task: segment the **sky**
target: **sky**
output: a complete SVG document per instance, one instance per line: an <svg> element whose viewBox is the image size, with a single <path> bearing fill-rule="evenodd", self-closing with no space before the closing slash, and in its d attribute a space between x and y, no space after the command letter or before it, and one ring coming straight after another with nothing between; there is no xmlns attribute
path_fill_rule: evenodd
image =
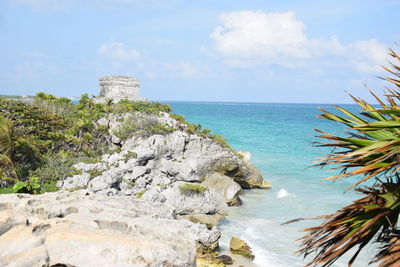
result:
<svg viewBox="0 0 400 267"><path fill-rule="evenodd" d="M379 95L388 84L378 77L387 76L380 66L389 64L388 48L400 51L400 34L398 26L398 14L400 10L400 0L338 0L332 1L266 0L23 0L0 0L0 94L31 95L41 91L61 96L79 96L84 93L98 95L98 78L107 75L124 75L136 77L141 81L141 95L152 100L162 100L260 102L307 103L351 103L350 99L346 92L371 100L367 87L372 89Z"/></svg>

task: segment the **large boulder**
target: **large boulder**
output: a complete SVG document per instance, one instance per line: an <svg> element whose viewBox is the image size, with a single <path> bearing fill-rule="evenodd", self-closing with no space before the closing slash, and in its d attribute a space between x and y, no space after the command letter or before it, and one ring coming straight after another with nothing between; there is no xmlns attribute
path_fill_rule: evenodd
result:
<svg viewBox="0 0 400 267"><path fill-rule="evenodd" d="M68 192L47 193L37 196L22 194L0 195L0 266L7 266L65 266L195 266L196 248L201 244L203 250L212 249L217 246L220 233L216 228L209 231L205 226L187 221L176 221L174 208L164 204L151 203L135 200L130 197L108 197L96 195L87 195L86 191L81 190L72 193Z"/></svg>
<svg viewBox="0 0 400 267"><path fill-rule="evenodd" d="M238 184L231 178L227 176L221 174L217 172L213 173L205 178L201 185L209 188L213 188L223 196L226 203L231 206L241 205L241 201L238 195L241 193L242 189L239 184Z"/></svg>
<svg viewBox="0 0 400 267"><path fill-rule="evenodd" d="M242 164L242 168L245 172L244 174L241 169L234 171L233 176L234 180L244 189L260 188L261 189L267 189L271 188L264 185L266 185L260 170L254 167L251 162L251 153L246 151L241 151L239 150L235 152L242 159L241 164Z"/></svg>
<svg viewBox="0 0 400 267"><path fill-rule="evenodd" d="M241 255L252 260L254 259L254 255L249 245L244 241L236 237L232 237L230 241L230 250L232 253Z"/></svg>
<svg viewBox="0 0 400 267"><path fill-rule="evenodd" d="M219 214L224 216L228 214L227 206L222 196L216 190L209 188L210 189L202 188L200 184L194 184L181 182L177 182L173 184L173 186L168 188L162 192L166 199L165 203L175 207L175 211L177 215L200 214ZM194 189L190 189L190 185L194 185ZM185 188L189 186L189 190ZM196 190L197 187L201 188Z"/></svg>

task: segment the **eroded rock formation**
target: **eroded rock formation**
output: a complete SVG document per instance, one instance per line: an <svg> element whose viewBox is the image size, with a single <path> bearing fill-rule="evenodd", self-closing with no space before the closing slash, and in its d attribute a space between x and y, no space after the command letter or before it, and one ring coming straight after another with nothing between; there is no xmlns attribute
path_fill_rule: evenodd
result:
<svg viewBox="0 0 400 267"><path fill-rule="evenodd" d="M97 195L88 195L86 191L81 190L74 192L65 192L48 193L36 196L24 194L12 195L0 195L0 266L141 266L195 266L196 245L211 249L217 246L220 233L216 229L208 230L203 224L197 224L187 221L176 221L174 209L168 205L135 200L131 197L109 197Z"/></svg>

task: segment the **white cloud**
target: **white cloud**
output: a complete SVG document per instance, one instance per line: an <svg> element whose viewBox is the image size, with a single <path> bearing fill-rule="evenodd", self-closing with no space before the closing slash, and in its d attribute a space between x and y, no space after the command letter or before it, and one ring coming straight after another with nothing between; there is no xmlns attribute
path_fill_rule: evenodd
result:
<svg viewBox="0 0 400 267"><path fill-rule="evenodd" d="M340 42L337 36L332 35L329 39L323 38L311 38L306 35L305 31L306 27L303 22L297 19L292 11L281 13L266 13L259 11L240 11L222 14L220 17L221 25L215 28L211 34L211 37L215 45L215 49L224 59L224 63L237 67L247 67L255 63L270 64L277 64L289 67L293 67L303 65L314 58L325 56L341 58L341 63L344 59L354 65L357 70L364 72L376 71L378 65L383 63L386 56L386 46L373 39L365 41L360 41L350 44L345 45Z"/></svg>
<svg viewBox="0 0 400 267"><path fill-rule="evenodd" d="M136 49L128 46L121 42L111 42L103 44L98 47L97 52L102 58L106 60L105 64L100 64L108 70L117 71L125 71L129 72L133 71L141 73L150 79L154 79L160 77L191 79L197 79L205 77L208 72L208 65L200 62L192 62L184 60L179 60L172 62L161 61L152 57L145 52L140 52Z"/></svg>
<svg viewBox="0 0 400 267"><path fill-rule="evenodd" d="M384 62L384 59L387 58L387 53L388 51L386 46L380 43L375 39L371 39L366 41L359 41L349 45L349 53L351 53L350 61L359 71L364 72L375 72L381 70L380 64L381 66Z"/></svg>
<svg viewBox="0 0 400 267"><path fill-rule="evenodd" d="M241 11L224 14L220 16L223 26L216 27L211 35L216 43L216 49L223 54L227 56L237 56L245 59L247 58L262 57L270 59L278 58L281 56L289 56L295 58L306 58L310 57L309 51L305 50L302 46L307 42L307 38L304 32L305 27L303 23L295 19L293 12L279 13L268 13L248 11Z"/></svg>
<svg viewBox="0 0 400 267"><path fill-rule="evenodd" d="M137 62L137 61L141 56L140 52L134 48L130 48L126 47L124 43L118 42L110 42L112 43L107 43L103 44L98 48L97 52L101 55L105 57L110 59L115 66L119 66L123 64L125 62Z"/></svg>
<svg viewBox="0 0 400 267"><path fill-rule="evenodd" d="M208 70L208 66L203 64L200 64L192 63L184 61L182 61L172 64L163 64L163 69L172 76L182 78L201 78L205 76L207 74Z"/></svg>

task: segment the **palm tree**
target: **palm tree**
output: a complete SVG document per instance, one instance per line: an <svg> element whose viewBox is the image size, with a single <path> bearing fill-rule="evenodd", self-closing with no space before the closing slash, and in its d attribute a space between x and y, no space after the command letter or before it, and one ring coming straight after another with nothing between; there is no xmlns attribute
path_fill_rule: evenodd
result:
<svg viewBox="0 0 400 267"><path fill-rule="evenodd" d="M11 159L11 154L14 148L13 133L12 121L0 116L0 179L5 180L13 180L13 181L17 180L17 175L14 170L14 165Z"/></svg>
<svg viewBox="0 0 400 267"><path fill-rule="evenodd" d="M365 196L333 214L316 217L325 220L318 226L305 229L308 233L300 239L302 248L297 252L305 257L314 253L314 257L308 265L318 265L329 266L352 248L356 248L355 252L349 262L349 267L364 247L371 242L377 242L381 245L370 263L378 263L382 266L400 266L400 229L397 224L400 212L400 89L400 57L391 49L389 55L395 60L396 64L390 63L390 68L383 68L395 77L385 79L394 85L396 89L387 89L385 96L386 101L382 101L371 90L371 93L379 103L379 107L374 107L362 99L351 96L355 102L362 110L359 114L354 114L343 108L336 106L337 110L343 115L337 115L321 109L322 113L319 117L342 123L350 128L350 133L343 137L317 130L319 137L328 141L318 142L318 146L332 148L332 152L319 160L316 164L320 166L334 165L334 169L342 170L339 174L325 179L329 180L357 176L359 180L351 187ZM369 179L374 179L374 185L369 187L361 185Z"/></svg>

